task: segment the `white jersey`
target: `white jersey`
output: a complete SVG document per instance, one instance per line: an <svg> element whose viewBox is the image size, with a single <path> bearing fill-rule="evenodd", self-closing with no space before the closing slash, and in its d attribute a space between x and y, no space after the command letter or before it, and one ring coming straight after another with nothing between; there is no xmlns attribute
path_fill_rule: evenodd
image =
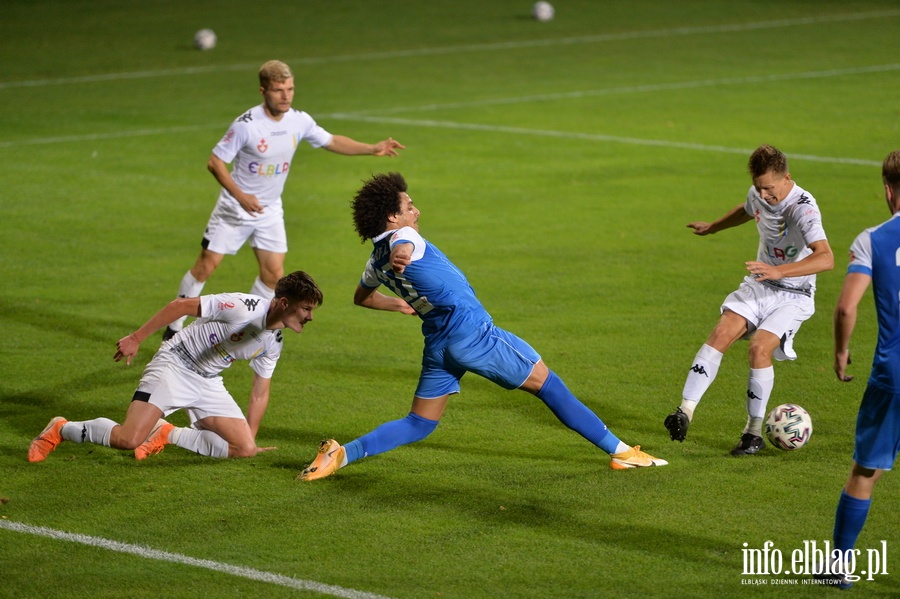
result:
<svg viewBox="0 0 900 599"><path fill-rule="evenodd" d="M226 163L233 163L231 174L239 188L246 193L255 195L264 207L280 202L281 196L294 154L301 141L306 140L314 148L326 146L332 142L332 135L317 124L311 116L304 112L292 109L285 113L279 121L272 120L265 112L263 105L251 109L235 120L225 135L213 149L213 153ZM236 200L223 188L221 195L237 205Z"/></svg>
<svg viewBox="0 0 900 599"><path fill-rule="evenodd" d="M817 241L827 240L822 224L822 217L814 197L795 183L793 187L786 198L774 206L764 202L754 186L750 187L745 205L746 212L755 218L760 238L757 261L776 266L799 261L812 253L809 245ZM789 277L776 281L763 281L762 284L779 289L800 293L811 296L815 293L816 274L796 277Z"/></svg>
<svg viewBox="0 0 900 599"><path fill-rule="evenodd" d="M264 378L271 378L282 349L282 330L266 330L266 319L270 302L259 296L241 293L223 293L223 294L201 296L201 317L180 331L171 339L162 345L161 351L169 351L176 355L189 370L208 378L216 376L237 360L248 360L255 373Z"/></svg>

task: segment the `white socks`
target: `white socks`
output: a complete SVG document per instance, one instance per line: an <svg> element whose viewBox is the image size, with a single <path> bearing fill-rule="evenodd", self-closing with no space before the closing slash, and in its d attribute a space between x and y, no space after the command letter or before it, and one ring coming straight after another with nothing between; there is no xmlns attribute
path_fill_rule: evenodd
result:
<svg viewBox="0 0 900 599"><path fill-rule="evenodd" d="M217 434L211 431L201 430L189 428L177 427L169 433L169 442L180 447L199 454L205 456L217 458L227 458L229 455L229 445L227 441Z"/></svg>
<svg viewBox="0 0 900 599"><path fill-rule="evenodd" d="M762 437L762 424L766 414L766 409L774 384L774 368L770 366L762 369L750 369L747 392L747 405L748 421L743 432Z"/></svg>
<svg viewBox="0 0 900 599"><path fill-rule="evenodd" d="M191 297L198 297L201 293L205 283L196 280L189 269L179 284L178 297L182 298ZM183 328L186 317L181 317L168 326L174 331L179 331Z"/></svg>
<svg viewBox="0 0 900 599"><path fill-rule="evenodd" d="M77 443L89 442L109 447L111 431L118 424L110 419L104 418L98 418L87 421L72 421L68 422L61 428L60 432L63 439Z"/></svg>
<svg viewBox="0 0 900 599"><path fill-rule="evenodd" d="M687 376L682 393L683 399L680 408L692 419L694 409L717 376L723 354L705 343L697 353L692 366Z"/></svg>
<svg viewBox="0 0 900 599"><path fill-rule="evenodd" d="M259 277L256 277L253 285L250 291L251 294L256 295L263 297L268 300L274 299L275 291L263 283Z"/></svg>

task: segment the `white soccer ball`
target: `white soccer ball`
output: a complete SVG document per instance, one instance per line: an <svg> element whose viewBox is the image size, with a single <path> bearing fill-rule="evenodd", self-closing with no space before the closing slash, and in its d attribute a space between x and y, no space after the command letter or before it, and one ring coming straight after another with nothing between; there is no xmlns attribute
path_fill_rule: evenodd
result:
<svg viewBox="0 0 900 599"><path fill-rule="evenodd" d="M807 443L813 431L812 419L806 410L796 404L784 404L776 407L768 415L765 425L765 433L771 444L777 448L788 451L798 449Z"/></svg>
<svg viewBox="0 0 900 599"><path fill-rule="evenodd" d="M532 17L538 21L543 22L553 20L555 13L554 7L548 2L542 0L535 3L532 9Z"/></svg>
<svg viewBox="0 0 900 599"><path fill-rule="evenodd" d="M197 31L194 36L193 41L194 47L200 50L204 51L212 49L216 46L217 41L217 37L214 31L208 28L204 28Z"/></svg>

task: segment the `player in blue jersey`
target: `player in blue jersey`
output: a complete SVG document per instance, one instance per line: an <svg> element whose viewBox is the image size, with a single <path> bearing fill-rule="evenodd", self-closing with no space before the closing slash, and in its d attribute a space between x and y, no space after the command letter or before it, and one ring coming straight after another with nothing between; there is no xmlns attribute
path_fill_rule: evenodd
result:
<svg viewBox="0 0 900 599"><path fill-rule="evenodd" d="M750 155L747 166L753 181L745 200L714 222L692 222L687 225L695 234L703 236L754 221L760 238L756 259L744 263L748 274L739 287L725 298L717 324L695 356L684 383L681 405L664 419L664 425L673 441L683 441L700 401L715 379L725 352L739 339L749 339L749 372L746 394L747 420L739 441L731 451L734 456L755 455L763 448L762 425L775 380L773 359L792 360L797 357L792 348L793 339L802 323L813 315L817 273L833 269L833 255L822 224L821 214L814 197L792 180L785 154L770 145L762 145Z"/></svg>
<svg viewBox="0 0 900 599"><path fill-rule="evenodd" d="M857 317L857 307L869 284L873 285L878 324L878 338L871 372L858 413L852 470L838 501L833 534L835 549L845 555L852 550L868 516L874 486L885 470L891 470L900 449L900 151L893 151L883 162L882 173L886 200L893 217L882 224L865 230L855 239L850 249L850 262L834 315L834 333L835 347L834 370L839 380L848 382L854 379L846 373L850 358L849 345ZM833 565L831 581L838 586L849 587L851 583L844 575L846 570Z"/></svg>
<svg viewBox="0 0 900 599"><path fill-rule="evenodd" d="M539 397L562 422L610 455L612 469L667 465L666 461L649 455L620 441L593 412L573 395L558 376L549 370L536 351L520 338L495 326L462 272L435 246L420 237L418 224L419 212L407 193L407 184L399 173L375 175L359 190L353 202L353 214L356 231L364 241L372 239L374 247L354 296L355 304L366 308L415 314L421 318L425 343L421 373L409 414L401 419L384 423L369 433L343 446L332 440L322 441L316 459L298 477L308 481L326 477L347 464L425 438L436 428L451 395L460 392L459 381L466 372L476 373L507 389L522 389ZM377 291L383 284L399 297L388 296Z"/></svg>

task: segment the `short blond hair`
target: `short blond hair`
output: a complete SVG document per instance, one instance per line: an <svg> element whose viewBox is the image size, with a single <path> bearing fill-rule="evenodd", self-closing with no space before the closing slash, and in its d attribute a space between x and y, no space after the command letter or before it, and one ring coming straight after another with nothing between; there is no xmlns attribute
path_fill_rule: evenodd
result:
<svg viewBox="0 0 900 599"><path fill-rule="evenodd" d="M259 70L259 76L260 86L267 90L272 82L283 82L294 77L290 68L287 64L277 60L270 60L262 65Z"/></svg>

